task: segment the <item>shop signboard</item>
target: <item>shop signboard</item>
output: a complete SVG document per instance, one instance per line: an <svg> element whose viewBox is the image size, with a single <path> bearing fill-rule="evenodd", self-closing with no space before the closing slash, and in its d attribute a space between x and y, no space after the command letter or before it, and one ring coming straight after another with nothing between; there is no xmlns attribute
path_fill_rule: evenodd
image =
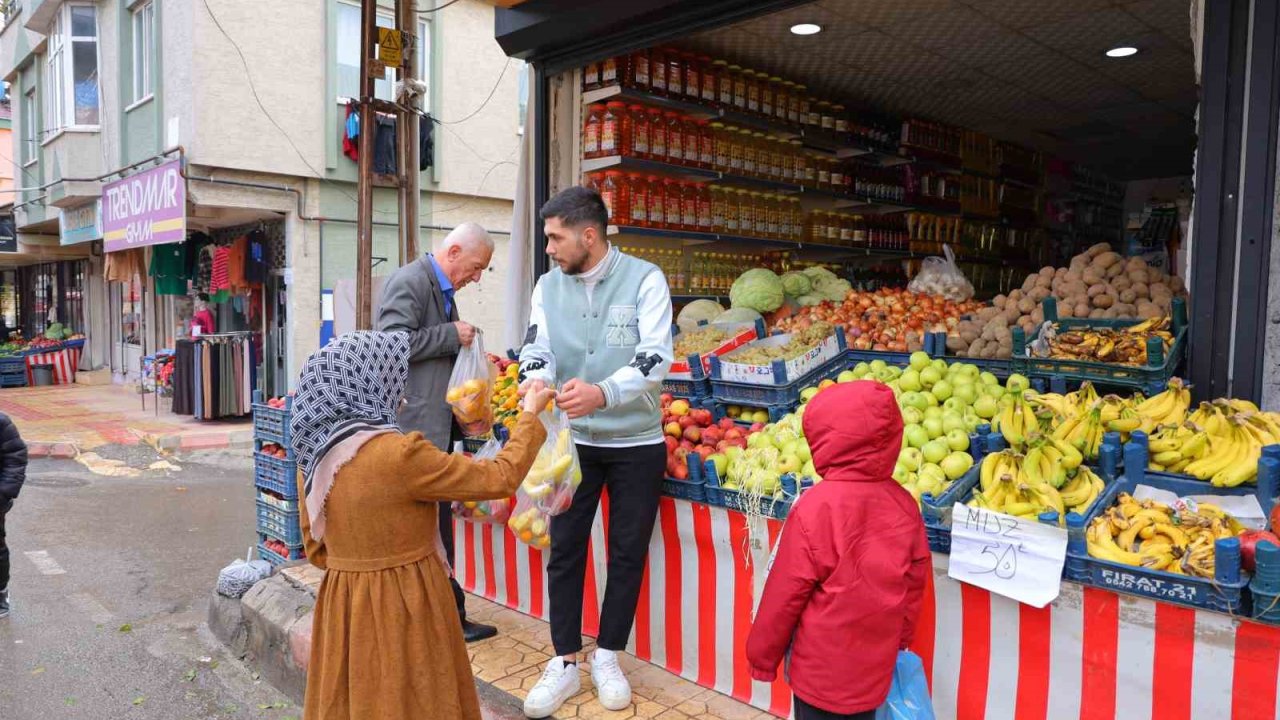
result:
<svg viewBox="0 0 1280 720"><path fill-rule="evenodd" d="M184 241L186 231L186 187L179 158L153 168L105 185L102 196L103 227L106 253L153 245Z"/></svg>
<svg viewBox="0 0 1280 720"><path fill-rule="evenodd" d="M18 253L18 244L14 220L11 214L0 215L0 253Z"/></svg>
<svg viewBox="0 0 1280 720"><path fill-rule="evenodd" d="M102 221L102 203L100 198L89 203L73 208L64 208L60 210L60 220L59 224L60 244L64 246L73 245L103 238Z"/></svg>

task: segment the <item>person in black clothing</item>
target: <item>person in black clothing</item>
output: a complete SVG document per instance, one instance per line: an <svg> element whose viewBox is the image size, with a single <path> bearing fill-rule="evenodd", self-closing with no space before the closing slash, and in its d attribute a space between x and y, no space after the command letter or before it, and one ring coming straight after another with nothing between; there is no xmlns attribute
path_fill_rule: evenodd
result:
<svg viewBox="0 0 1280 720"><path fill-rule="evenodd" d="M9 592L8 588L10 572L9 552L5 540L5 519L25 481L28 458L27 448L18 431L17 427L7 415L0 413L0 618L8 616L10 609Z"/></svg>

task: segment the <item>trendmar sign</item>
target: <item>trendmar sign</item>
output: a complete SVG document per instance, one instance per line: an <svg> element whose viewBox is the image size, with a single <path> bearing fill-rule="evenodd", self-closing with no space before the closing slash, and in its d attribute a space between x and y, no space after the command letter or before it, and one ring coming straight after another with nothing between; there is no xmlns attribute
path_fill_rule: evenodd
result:
<svg viewBox="0 0 1280 720"><path fill-rule="evenodd" d="M181 159L176 159L153 168L103 186L102 203L104 248L107 253L152 245L185 241L186 187L181 171Z"/></svg>

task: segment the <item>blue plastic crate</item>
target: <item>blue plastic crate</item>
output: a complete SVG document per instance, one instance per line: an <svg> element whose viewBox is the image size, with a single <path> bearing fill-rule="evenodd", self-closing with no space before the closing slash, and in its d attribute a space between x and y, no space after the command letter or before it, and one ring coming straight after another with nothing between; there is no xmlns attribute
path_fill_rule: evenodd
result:
<svg viewBox="0 0 1280 720"><path fill-rule="evenodd" d="M745 407L755 410L765 410L768 414L768 423L775 423L796 410L798 403L790 404L758 407L749 405ZM727 403L711 400L709 408L712 412L714 421L718 422L728 416L728 409L730 405L736 405L736 403ZM749 427L755 421L745 421L735 418L734 423L743 427Z"/></svg>
<svg viewBox="0 0 1280 720"><path fill-rule="evenodd" d="M1275 504L1277 483L1280 478L1280 462L1270 453L1259 461L1258 485L1229 488L1216 488L1203 481L1168 474L1147 472L1141 447L1130 442L1125 451L1133 454L1125 463L1125 474L1112 483L1085 515L1069 514L1067 519L1068 539L1067 557L1064 572L1066 579L1107 589L1221 612L1242 613L1249 598L1245 592L1250 578L1240 570L1237 550L1233 561L1230 554L1224 555L1224 541L1220 539L1217 554L1217 577L1212 579L1191 577L1110 562L1089 556L1085 536L1088 525L1102 512L1114 505L1119 493L1132 493L1139 484L1175 493L1179 496L1204 495L1233 496L1256 495L1265 512Z"/></svg>
<svg viewBox="0 0 1280 720"><path fill-rule="evenodd" d="M290 546L301 546L303 542L302 534L299 522L299 510L288 511L278 508L259 499L256 503L257 511L257 528L259 533L264 534L279 540Z"/></svg>
<svg viewBox="0 0 1280 720"><path fill-rule="evenodd" d="M706 377L695 379L686 379L666 378L662 384L662 392L678 397L694 400L699 400L709 397L711 392L710 382Z"/></svg>
<svg viewBox="0 0 1280 720"><path fill-rule="evenodd" d="M841 356L794 382L780 385L760 385L711 379L711 400L719 403L757 407L784 406L789 405L793 407L799 403L801 392L808 387L815 386L825 379L833 379L849 367L847 357Z"/></svg>
<svg viewBox="0 0 1280 720"><path fill-rule="evenodd" d="M253 415L254 435L256 440L275 442L287 448L291 448L289 424L291 415L292 397L286 397L286 408L282 409L268 407L261 391L254 391Z"/></svg>
<svg viewBox="0 0 1280 720"><path fill-rule="evenodd" d="M298 496L296 479L297 475L296 462L292 460L277 458L260 453L255 453L255 483L256 487L272 492L287 500L297 500Z"/></svg>
<svg viewBox="0 0 1280 720"><path fill-rule="evenodd" d="M259 558L269 563L274 567L287 562L304 559L306 556L304 551L301 547L293 548L289 548L289 557L284 557L267 548L264 543L265 537L260 534L257 549Z"/></svg>
<svg viewBox="0 0 1280 720"><path fill-rule="evenodd" d="M0 375L5 375L15 373L21 373L25 374L26 370L26 364L25 359L18 357L5 357L0 359Z"/></svg>
<svg viewBox="0 0 1280 720"><path fill-rule="evenodd" d="M662 483L662 493L673 498L703 503L707 501L701 469L701 462L695 461L688 463L689 474L687 480L680 480L670 477L664 477ZM698 458L697 453L690 453L691 458Z"/></svg>
<svg viewBox="0 0 1280 720"><path fill-rule="evenodd" d="M25 387L27 384L27 377L25 371L14 373L0 373L0 388L19 387Z"/></svg>
<svg viewBox="0 0 1280 720"><path fill-rule="evenodd" d="M709 460L703 463L702 478L707 503L742 512L751 512L747 499L740 491L722 487L713 462ZM760 498L756 511L763 515L777 519L785 519L789 512L793 500L784 492L784 498ZM785 475L783 479L784 489L788 484L795 485L796 479L791 475Z"/></svg>

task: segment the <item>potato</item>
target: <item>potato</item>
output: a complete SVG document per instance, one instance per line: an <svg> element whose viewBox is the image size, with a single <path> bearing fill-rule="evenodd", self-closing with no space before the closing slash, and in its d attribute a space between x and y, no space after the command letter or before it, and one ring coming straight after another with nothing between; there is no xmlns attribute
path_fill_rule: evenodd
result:
<svg viewBox="0 0 1280 720"><path fill-rule="evenodd" d="M1019 308L1015 306L1007 308L1004 312L1005 326L1015 323L1021 314Z"/></svg>
<svg viewBox="0 0 1280 720"><path fill-rule="evenodd" d="M1138 304L1136 313L1137 317L1144 319L1159 317L1164 315L1159 306L1145 301Z"/></svg>
<svg viewBox="0 0 1280 720"><path fill-rule="evenodd" d="M1036 281L1032 291L1036 288L1042 288L1046 289L1051 287L1054 279L1040 275L1035 277Z"/></svg>
<svg viewBox="0 0 1280 720"><path fill-rule="evenodd" d="M1106 277L1110 279L1120 277L1123 273L1123 267L1118 262L1108 267L1105 272Z"/></svg>
<svg viewBox="0 0 1280 720"><path fill-rule="evenodd" d="M1094 245L1087 249L1084 254L1092 258L1111 250L1110 243L1103 242Z"/></svg>
<svg viewBox="0 0 1280 720"><path fill-rule="evenodd" d="M1024 315L1030 314L1029 313L1036 308L1036 302L1030 297L1025 297L1019 301L1018 306L1019 311Z"/></svg>
<svg viewBox="0 0 1280 720"><path fill-rule="evenodd" d="M1100 308L1096 308L1091 310L1088 316L1091 319L1098 319L1104 317L1105 311Z"/></svg>
<svg viewBox="0 0 1280 720"><path fill-rule="evenodd" d="M982 353L987 344L987 340L980 338L971 344L968 351L970 357L982 357Z"/></svg>
<svg viewBox="0 0 1280 720"><path fill-rule="evenodd" d="M1149 273L1145 269L1139 269L1128 271L1127 276L1132 283L1148 283L1154 280L1153 273Z"/></svg>
<svg viewBox="0 0 1280 720"><path fill-rule="evenodd" d="M1086 318L1090 316L1091 309L1087 301L1080 301L1075 304L1073 316L1077 318Z"/></svg>
<svg viewBox="0 0 1280 720"><path fill-rule="evenodd" d="M1115 264L1122 261L1122 257L1117 253L1112 251L1108 251L1095 256L1091 262L1092 266L1102 269L1106 269Z"/></svg>
<svg viewBox="0 0 1280 720"><path fill-rule="evenodd" d="M1091 303L1098 308L1109 308L1115 304L1115 300L1111 295L1104 293L1091 297Z"/></svg>
<svg viewBox="0 0 1280 720"><path fill-rule="evenodd" d="M1179 276L1171 276L1168 282L1168 286L1177 294L1181 294L1187 291L1183 279Z"/></svg>
<svg viewBox="0 0 1280 720"><path fill-rule="evenodd" d="M1105 278L1105 274L1098 269L1091 266L1082 272L1082 281L1088 285L1092 286L1103 282Z"/></svg>
<svg viewBox="0 0 1280 720"><path fill-rule="evenodd" d="M1121 303L1130 304L1135 302L1137 295L1132 289L1123 289L1118 296Z"/></svg>
<svg viewBox="0 0 1280 720"><path fill-rule="evenodd" d="M1057 274L1060 268L1055 268L1052 266L1044 266L1039 270L1038 275L1045 277L1052 277Z"/></svg>
<svg viewBox="0 0 1280 720"><path fill-rule="evenodd" d="M962 331L961 330L960 337L966 348L979 338L979 331L970 329Z"/></svg>
<svg viewBox="0 0 1280 720"><path fill-rule="evenodd" d="M1114 307L1104 310L1103 317L1109 319L1113 319L1119 317L1118 313Z"/></svg>
<svg viewBox="0 0 1280 720"><path fill-rule="evenodd" d="M993 299L992 303L994 307L1003 309L1007 298L1004 294L999 294Z"/></svg>
<svg viewBox="0 0 1280 720"><path fill-rule="evenodd" d="M1024 297L1024 292L1020 289L1016 289L1011 291L1008 295L1008 300L1016 304Z"/></svg>
<svg viewBox="0 0 1280 720"><path fill-rule="evenodd" d="M1065 276L1070 273L1069 268L1064 267L1060 267L1055 270L1054 275L1055 278L1061 278Z"/></svg>
<svg viewBox="0 0 1280 720"><path fill-rule="evenodd" d="M1089 298L1093 298L1104 293L1108 292L1108 287L1100 282L1096 284L1092 285L1088 288L1087 294Z"/></svg>
<svg viewBox="0 0 1280 720"><path fill-rule="evenodd" d="M1033 274L1026 277L1021 287L1022 291L1028 291L1035 286L1040 276Z"/></svg>
<svg viewBox="0 0 1280 720"><path fill-rule="evenodd" d="M1030 317L1033 323L1038 326L1045 321L1043 307L1037 306L1032 312Z"/></svg>
<svg viewBox="0 0 1280 720"><path fill-rule="evenodd" d="M1132 286L1132 290L1138 300L1149 298L1150 296L1150 289L1148 285L1144 283L1136 283Z"/></svg>
<svg viewBox="0 0 1280 720"><path fill-rule="evenodd" d="M1036 288L1031 295L1031 299L1038 307L1042 302L1042 301L1051 295L1050 291L1045 288Z"/></svg>
<svg viewBox="0 0 1280 720"><path fill-rule="evenodd" d="M1133 283L1127 276L1122 274L1108 282L1112 289L1118 292L1131 288Z"/></svg>
<svg viewBox="0 0 1280 720"><path fill-rule="evenodd" d="M1064 303L1058 306L1058 313L1060 318L1070 318L1074 317L1074 305Z"/></svg>

